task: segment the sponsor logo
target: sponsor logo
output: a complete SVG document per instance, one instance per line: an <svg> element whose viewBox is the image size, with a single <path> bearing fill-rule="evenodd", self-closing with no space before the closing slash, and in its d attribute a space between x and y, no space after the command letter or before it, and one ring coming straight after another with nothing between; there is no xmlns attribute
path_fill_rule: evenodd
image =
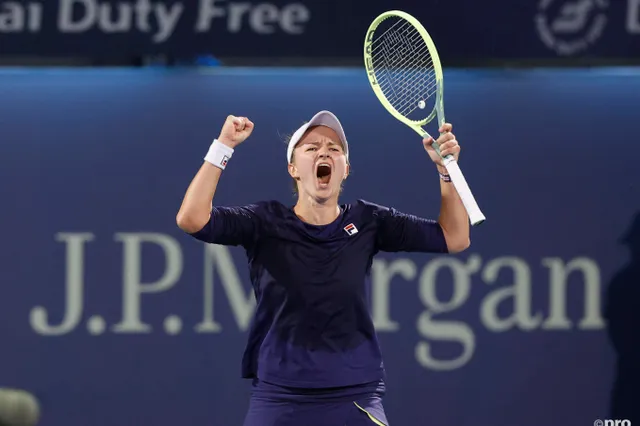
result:
<svg viewBox="0 0 640 426"><path fill-rule="evenodd" d="M535 18L536 28L541 39L546 46L562 56L571 56L585 51L600 39L607 24L608 19L606 13L609 5L607 0L540 0L537 13Z"/></svg>

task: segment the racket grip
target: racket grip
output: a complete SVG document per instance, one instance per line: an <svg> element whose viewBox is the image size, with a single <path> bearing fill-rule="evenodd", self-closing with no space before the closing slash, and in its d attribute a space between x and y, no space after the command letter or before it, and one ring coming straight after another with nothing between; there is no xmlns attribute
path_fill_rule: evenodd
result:
<svg viewBox="0 0 640 426"><path fill-rule="evenodd" d="M463 203L469 217L472 226L477 226L484 222L486 219L479 207L472 193L460 168L456 160L445 161L445 166L450 176L452 182Z"/></svg>

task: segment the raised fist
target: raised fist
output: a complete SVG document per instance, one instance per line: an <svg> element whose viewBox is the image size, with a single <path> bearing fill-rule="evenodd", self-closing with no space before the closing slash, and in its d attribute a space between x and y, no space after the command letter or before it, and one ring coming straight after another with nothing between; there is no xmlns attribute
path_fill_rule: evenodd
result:
<svg viewBox="0 0 640 426"><path fill-rule="evenodd" d="M232 148L234 148L248 138L252 132L255 124L245 117L237 117L229 114L221 130L218 140L222 143Z"/></svg>

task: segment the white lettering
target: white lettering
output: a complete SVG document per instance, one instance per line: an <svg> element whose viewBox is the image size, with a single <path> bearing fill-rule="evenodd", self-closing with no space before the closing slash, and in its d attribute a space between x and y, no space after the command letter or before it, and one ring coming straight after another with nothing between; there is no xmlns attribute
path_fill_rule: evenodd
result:
<svg viewBox="0 0 640 426"><path fill-rule="evenodd" d="M227 28L229 32L234 33L239 32L242 28L242 18L244 14L248 13L251 9L251 4L247 3L231 3L229 7L230 8Z"/></svg>
<svg viewBox="0 0 640 426"><path fill-rule="evenodd" d="M604 321L601 314L601 289L600 272L597 264L590 259L582 257L571 260L566 264L559 258L546 258L542 260L542 264L549 268L550 302L550 315L543 325L543 329L571 329L571 323L567 316L567 280L572 271L581 271L585 289L584 296L584 317L578 325L579 329L600 329L604 327ZM575 297L571 301L578 301Z"/></svg>
<svg viewBox="0 0 640 426"><path fill-rule="evenodd" d="M94 0L61 0L59 9L58 26L62 32L77 33L90 30L94 26L107 33L126 33L135 29L143 33L149 33L153 31L151 20L153 16L157 29L151 39L156 43L161 43L170 38L177 26L184 9L183 3L176 3L169 5L162 3L153 4L148 0L137 0L134 4L126 3L107 3L101 4Z"/></svg>
<svg viewBox="0 0 640 426"><path fill-rule="evenodd" d="M216 0L200 0L199 5L199 9L198 18L196 26L196 32L205 32L210 31L212 22L214 18L220 17L224 17L226 13L225 9L216 6Z"/></svg>
<svg viewBox="0 0 640 426"><path fill-rule="evenodd" d="M416 265L411 261L407 259L399 259L388 263L383 260L375 260L372 264L372 316L375 328L379 332L383 331L387 332L398 331L400 327L398 322L394 321L390 318L390 285L395 275L399 275L406 280L413 280L416 275Z"/></svg>
<svg viewBox="0 0 640 426"><path fill-rule="evenodd" d="M0 33L6 33L21 32L27 29L31 32L39 32L42 26L42 8L41 4L35 3L29 3L24 6L16 2L7 2L0 5Z"/></svg>
<svg viewBox="0 0 640 426"><path fill-rule="evenodd" d="M469 297L471 282L470 275L480 268L481 261L478 255L469 256L467 265L455 258L445 257L434 260L425 267L420 278L420 298L425 307L429 310L422 313L418 319L418 331L424 338L442 341L449 341L456 342L462 345L462 352L457 358L446 360L439 360L432 356L430 342L421 342L417 344L415 351L416 360L424 367L436 370L451 370L459 368L466 364L471 358L475 349L475 336L472 329L465 322L455 321L438 321L434 320L435 315L454 311L463 305ZM443 268L448 268L453 276L453 295L448 302L438 300L436 293L436 280L438 273Z"/></svg>
<svg viewBox="0 0 640 426"><path fill-rule="evenodd" d="M28 15L28 28L30 32L34 33L40 31L42 27L42 4L32 3L28 7L29 10Z"/></svg>
<svg viewBox="0 0 640 426"><path fill-rule="evenodd" d="M182 253L179 245L171 236L155 233L117 233L114 240L123 242L123 320L112 328L115 332L126 333L149 333L152 329L150 325L141 322L141 293L157 293L165 291L174 286L181 276L183 264ZM160 279L153 283L142 284L142 246L143 242L156 244L162 248L165 254L166 264L164 272Z"/></svg>
<svg viewBox="0 0 640 426"><path fill-rule="evenodd" d="M26 18L26 11L19 3L13 2L8 2L0 5L0 32L6 33L19 32L24 30Z"/></svg>
<svg viewBox="0 0 640 426"><path fill-rule="evenodd" d="M605 420L604 421L603 426L631 426L632 424L630 420L626 419L622 420L616 419L615 420L611 419L607 419Z"/></svg>
<svg viewBox="0 0 640 426"><path fill-rule="evenodd" d="M627 31L632 34L640 34L640 0L628 0L627 21Z"/></svg>
<svg viewBox="0 0 640 426"><path fill-rule="evenodd" d="M130 31L132 27L133 15L133 11L130 5L125 3L118 3L114 5L108 4L101 5L99 8L99 25L102 30L107 33L124 32ZM118 9L116 11L112 9Z"/></svg>
<svg viewBox="0 0 640 426"><path fill-rule="evenodd" d="M153 37L153 41L157 43L163 42L169 39L177 27L177 25L183 12L184 6L180 3L175 3L170 7L162 3L160 3L155 6L155 13L159 28L157 33Z"/></svg>
<svg viewBox="0 0 640 426"><path fill-rule="evenodd" d="M222 331L222 325L214 320L214 282L213 278L214 270L217 271L233 312L238 328L242 331L247 331L256 306L256 302L252 289L247 293L244 289L228 248L220 245L206 244L204 252L204 317L202 322L196 326L196 332L218 333Z"/></svg>
<svg viewBox="0 0 640 426"><path fill-rule="evenodd" d="M571 318L580 317L575 326L581 330L601 330L605 325L601 310L601 280L599 267L594 260L580 256L565 262L557 256L541 259L549 285L548 314L533 309L533 284L531 267L523 258L512 256L495 258L484 265L479 277L489 286L499 287L485 295L478 307L479 319L447 318L469 303L473 275L481 271L482 259L474 254L464 260L451 256L439 257L427 263L420 272L412 260L399 257L387 260L375 260L372 264L371 315L377 332L398 332L402 325L393 319L391 309L392 286L399 281L417 282L419 299L425 309L417 315L416 330L419 337L414 349L415 360L421 367L438 371L449 371L463 367L473 358L476 347L475 325L494 332L513 330L565 330L573 328ZM165 292L175 287L182 274L183 256L178 242L169 236L157 233L116 233L114 239L122 244L122 319L110 329L116 333L152 333L152 325L143 321L142 295ZM248 331L256 308L255 292L240 277L229 248L219 245L205 244L203 252L203 317L194 327L195 333L222 333L225 322L216 316L216 297L215 290L222 288L232 316L229 322L235 322L239 331ZM31 310L29 320L34 333L45 336L58 336L70 333L77 329L85 313L85 246L96 238L90 233L57 233L54 239L65 244L65 274L64 305L60 308L37 306ZM143 249L149 246L162 251L165 261L159 269L154 263L143 263ZM183 328L180 316L173 313L164 319L164 331L171 335L179 334ZM107 329L105 320L98 315L88 318L87 327L90 335L99 336ZM469 305L465 315L477 308ZM475 287L478 291L485 292L487 287Z"/></svg>
<svg viewBox="0 0 640 426"><path fill-rule="evenodd" d="M296 3L285 6L281 15L280 24L282 28L286 33L293 34L302 34L305 29L304 24L308 22L311 15L309 9L303 4L299 3Z"/></svg>
<svg viewBox="0 0 640 426"><path fill-rule="evenodd" d="M78 324L81 318L83 309L84 281L84 247L86 242L94 240L94 235L90 233L59 233L55 236L56 241L66 242L66 308L62 322L57 327L48 323L48 313L46 308L39 306L32 309L30 317L30 322L33 329L38 333L44 335L62 335L71 332Z"/></svg>
<svg viewBox="0 0 640 426"><path fill-rule="evenodd" d="M91 0L60 0L58 20L58 26L60 31L69 33L82 32L89 30L95 21L98 15L98 6ZM76 20L74 20L74 7L77 7L84 13Z"/></svg>
<svg viewBox="0 0 640 426"><path fill-rule="evenodd" d="M280 30L288 34L300 34L304 32L304 24L309 21L311 15L309 10L304 4L298 3L288 4L281 9L272 3L262 3L255 5L248 2L229 2L224 5L224 0L200 0L198 17L195 27L195 32L206 32L211 30L213 19L226 17L226 30L231 33L237 33L245 29L246 23L253 32L260 34L272 34Z"/></svg>
<svg viewBox="0 0 640 426"><path fill-rule="evenodd" d="M137 29L145 33L151 32L151 28L150 17L153 10L150 0L138 0L134 6L135 10L136 24ZM162 7L166 5L160 4L158 8Z"/></svg>
<svg viewBox="0 0 640 426"><path fill-rule="evenodd" d="M261 3L254 8L250 16L250 25L254 31L260 34L270 34L274 33L274 29L273 24L278 21L279 13L277 7L269 3Z"/></svg>
<svg viewBox="0 0 640 426"><path fill-rule="evenodd" d="M509 267L513 272L513 284L490 293L484 300L481 306L480 316L483 324L490 330L496 332L506 331L514 327L527 331L532 330L539 326L543 319L543 314L531 315L531 303L532 299L530 270L525 260L515 257L502 257L493 260L487 264L482 274L483 280L488 284L495 283L501 270ZM498 309L502 302L512 298L513 304L513 314L509 317L501 319L498 314Z"/></svg>

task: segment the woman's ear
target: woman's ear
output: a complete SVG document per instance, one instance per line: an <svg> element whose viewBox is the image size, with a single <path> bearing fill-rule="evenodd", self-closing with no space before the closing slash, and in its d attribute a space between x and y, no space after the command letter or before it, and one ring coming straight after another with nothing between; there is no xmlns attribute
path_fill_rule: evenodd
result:
<svg viewBox="0 0 640 426"><path fill-rule="evenodd" d="M298 171L295 165L291 163L289 163L288 167L288 171L290 175L293 179L298 179L299 176Z"/></svg>

